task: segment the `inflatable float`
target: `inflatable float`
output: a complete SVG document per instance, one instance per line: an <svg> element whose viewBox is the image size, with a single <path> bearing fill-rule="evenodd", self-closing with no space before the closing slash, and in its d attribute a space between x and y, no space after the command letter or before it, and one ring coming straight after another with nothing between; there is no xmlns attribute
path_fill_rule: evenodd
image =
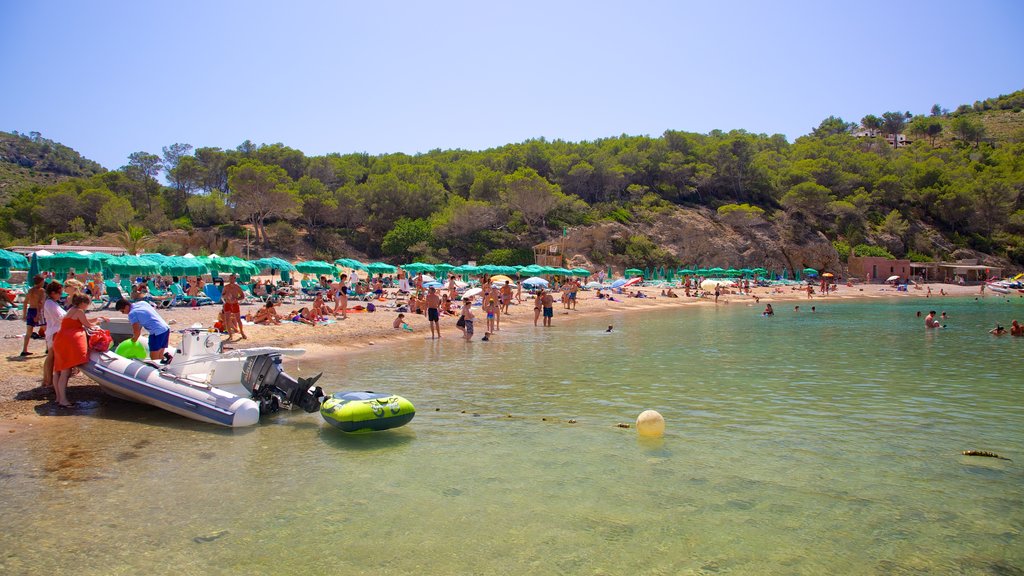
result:
<svg viewBox="0 0 1024 576"><path fill-rule="evenodd" d="M362 391L337 393L326 399L321 406L320 413L327 422L347 433L363 433L386 430L402 426L412 420L415 414L415 408L411 402L400 396L369 391Z"/></svg>

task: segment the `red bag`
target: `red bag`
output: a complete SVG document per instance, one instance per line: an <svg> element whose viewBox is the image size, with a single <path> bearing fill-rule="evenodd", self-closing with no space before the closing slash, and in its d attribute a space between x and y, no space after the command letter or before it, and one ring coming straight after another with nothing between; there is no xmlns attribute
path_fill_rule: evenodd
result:
<svg viewBox="0 0 1024 576"><path fill-rule="evenodd" d="M96 329L89 335L88 344L90 349L95 351L102 352L108 351L112 343L112 338L111 334L108 330L100 329Z"/></svg>

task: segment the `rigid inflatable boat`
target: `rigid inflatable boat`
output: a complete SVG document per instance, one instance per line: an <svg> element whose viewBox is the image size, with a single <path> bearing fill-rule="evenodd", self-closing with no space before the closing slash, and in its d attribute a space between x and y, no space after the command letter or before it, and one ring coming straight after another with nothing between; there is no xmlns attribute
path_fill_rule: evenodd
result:
<svg viewBox="0 0 1024 576"><path fill-rule="evenodd" d="M323 390L315 384L320 376L296 379L286 374L281 366L282 356L300 356L305 350L268 347L223 351L220 335L199 329L187 329L182 332L182 344L168 364L125 358L113 352L91 352L90 361L79 368L107 393L113 396L158 407L195 420L232 427L250 426L257 423L261 415L295 407L311 412L319 410L325 397Z"/></svg>

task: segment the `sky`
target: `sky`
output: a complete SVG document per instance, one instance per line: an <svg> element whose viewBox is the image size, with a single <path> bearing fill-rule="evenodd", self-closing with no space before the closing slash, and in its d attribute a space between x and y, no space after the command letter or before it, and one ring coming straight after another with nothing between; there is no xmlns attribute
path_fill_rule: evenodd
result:
<svg viewBox="0 0 1024 576"><path fill-rule="evenodd" d="M257 144L279 142L310 155L357 152L414 154L435 149L480 150L539 137L577 142L624 134L658 136L668 129L704 133L715 129L786 135L792 142L832 114L850 121L893 110L927 113L934 103L949 108L1024 88L1024 2L1017 0L943 1L630 1L403 2L178 0L174 2L0 0L0 131L41 132L109 168L121 167L136 150L157 153L174 142L233 149L247 139Z"/></svg>

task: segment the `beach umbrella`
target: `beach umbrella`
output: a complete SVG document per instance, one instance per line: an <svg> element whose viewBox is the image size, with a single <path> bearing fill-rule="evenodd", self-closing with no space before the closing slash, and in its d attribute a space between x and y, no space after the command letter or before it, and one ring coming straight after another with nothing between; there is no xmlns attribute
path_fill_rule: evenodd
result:
<svg viewBox="0 0 1024 576"><path fill-rule="evenodd" d="M644 271L635 268L631 268L624 271L624 277L638 276L642 276Z"/></svg>
<svg viewBox="0 0 1024 576"><path fill-rule="evenodd" d="M311 260L299 262L295 265L297 271L305 274L320 275L331 275L336 274L337 270L333 264L318 260Z"/></svg>
<svg viewBox="0 0 1024 576"><path fill-rule="evenodd" d="M45 263L45 269L55 272L73 270L80 272L93 272L101 270L100 260L96 259L93 253L88 251L81 251L79 252L61 252L48 257L40 261L41 265Z"/></svg>
<svg viewBox="0 0 1024 576"><path fill-rule="evenodd" d="M106 262L106 266L113 274L132 275L148 275L160 273L160 265L154 261L137 256L131 255L126 255L113 258Z"/></svg>
<svg viewBox="0 0 1024 576"><path fill-rule="evenodd" d="M679 270L678 274L683 275L691 275L695 274L695 270L686 268Z"/></svg>
<svg viewBox="0 0 1024 576"><path fill-rule="evenodd" d="M367 270L367 265L357 260L348 258L339 258L334 261L334 263L340 266L351 269L356 270Z"/></svg>
<svg viewBox="0 0 1024 576"><path fill-rule="evenodd" d="M570 271L573 276L584 277L584 278L588 277L592 274L589 270L581 268L575 268Z"/></svg>
<svg viewBox="0 0 1024 576"><path fill-rule="evenodd" d="M447 277L452 270L454 270L455 266L447 263L442 263L434 266L433 272L439 277Z"/></svg>
<svg viewBox="0 0 1024 576"><path fill-rule="evenodd" d="M585 288L592 289L598 289L602 288L602 286L599 282L595 281L592 281L585 284Z"/></svg>
<svg viewBox="0 0 1024 576"><path fill-rule="evenodd" d="M161 264L172 257L159 253L144 253L139 255L139 257L157 262L157 263ZM95 255L99 256L100 252Z"/></svg>
<svg viewBox="0 0 1024 576"><path fill-rule="evenodd" d="M536 264L532 264L524 267L518 270L518 274L522 276L538 276L543 274L543 267Z"/></svg>
<svg viewBox="0 0 1024 576"><path fill-rule="evenodd" d="M380 262L374 262L367 265L366 269L369 274L393 274L397 271L396 267L386 263Z"/></svg>
<svg viewBox="0 0 1024 576"><path fill-rule="evenodd" d="M24 255L11 251L0 249L0 266L10 269L26 270L29 266L29 261Z"/></svg>
<svg viewBox="0 0 1024 576"><path fill-rule="evenodd" d="M178 276L199 276L210 272L203 262L195 258L187 258L176 256L166 258L163 262L159 263L161 275Z"/></svg>
<svg viewBox="0 0 1024 576"><path fill-rule="evenodd" d="M639 283L643 280L642 279L641 277L634 277L623 282L622 287L628 287Z"/></svg>
<svg viewBox="0 0 1024 576"><path fill-rule="evenodd" d="M256 266L261 270L277 270L283 272L288 272L296 270L295 266L286 260L276 257L267 257L252 261L252 264Z"/></svg>
<svg viewBox="0 0 1024 576"><path fill-rule="evenodd" d="M522 281L523 286L531 289L536 288L546 288L549 286L549 282L543 278L537 277L532 277Z"/></svg>
<svg viewBox="0 0 1024 576"><path fill-rule="evenodd" d="M434 271L434 265L420 262L412 262L414 263L407 264L400 266L405 270L413 274L417 274L423 272L430 272Z"/></svg>
<svg viewBox="0 0 1024 576"><path fill-rule="evenodd" d="M801 272L805 275L810 276L816 276L818 273L818 271L812 268L806 268Z"/></svg>
<svg viewBox="0 0 1024 576"><path fill-rule="evenodd" d="M616 280L611 284L611 288L619 288L626 284L627 280L623 278L621 278Z"/></svg>
<svg viewBox="0 0 1024 576"><path fill-rule="evenodd" d="M835 276L831 273L827 272L822 274L821 275L821 276L827 278L831 278Z"/></svg>
<svg viewBox="0 0 1024 576"><path fill-rule="evenodd" d="M515 283L509 276L505 275L496 275L491 278L492 283L503 283L507 281L510 283Z"/></svg>

